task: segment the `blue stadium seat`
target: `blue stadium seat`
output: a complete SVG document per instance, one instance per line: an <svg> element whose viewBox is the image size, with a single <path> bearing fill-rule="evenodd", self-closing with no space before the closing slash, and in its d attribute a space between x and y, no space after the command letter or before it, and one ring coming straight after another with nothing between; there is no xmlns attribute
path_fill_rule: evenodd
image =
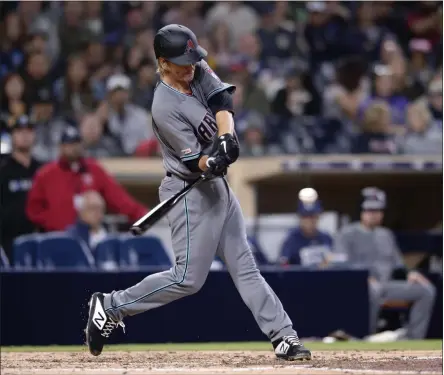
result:
<svg viewBox="0 0 444 375"><path fill-rule="evenodd" d="M171 262L161 242L158 238L149 236L145 236L141 237L126 237L122 238L120 248L120 263L121 267L155 266L171 266Z"/></svg>
<svg viewBox="0 0 444 375"><path fill-rule="evenodd" d="M28 234L17 237L14 241L13 246L13 261L12 261L14 268L32 268L36 267L36 262L37 250L39 238L39 234Z"/></svg>
<svg viewBox="0 0 444 375"><path fill-rule="evenodd" d="M10 263L8 258L5 253L2 247L0 247L0 269L7 269L10 267Z"/></svg>
<svg viewBox="0 0 444 375"><path fill-rule="evenodd" d="M108 236L107 238L98 243L94 251L95 261L97 268L104 270L113 270L119 268L119 256L120 238L117 236Z"/></svg>
<svg viewBox="0 0 444 375"><path fill-rule="evenodd" d="M41 269L54 269L66 267L70 267L84 269L89 269L94 267L94 259L89 249L64 232L53 232L41 236L37 250L37 267Z"/></svg>

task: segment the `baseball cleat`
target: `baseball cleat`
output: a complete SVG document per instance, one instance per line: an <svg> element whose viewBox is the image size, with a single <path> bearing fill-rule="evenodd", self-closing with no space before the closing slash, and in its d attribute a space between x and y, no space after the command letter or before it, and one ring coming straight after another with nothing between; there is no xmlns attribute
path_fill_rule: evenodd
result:
<svg viewBox="0 0 444 375"><path fill-rule="evenodd" d="M288 361L299 360L311 360L311 352L306 348L302 344L297 336L285 336L280 339L273 342L275 354L278 358L283 359Z"/></svg>
<svg viewBox="0 0 444 375"><path fill-rule="evenodd" d="M90 353L95 356L101 355L105 342L110 336L114 329L118 326L125 328L123 322L114 322L106 313L104 307L104 295L101 293L94 293L91 298L88 304L89 306L89 316L87 326L85 330L86 338L86 344L88 345Z"/></svg>

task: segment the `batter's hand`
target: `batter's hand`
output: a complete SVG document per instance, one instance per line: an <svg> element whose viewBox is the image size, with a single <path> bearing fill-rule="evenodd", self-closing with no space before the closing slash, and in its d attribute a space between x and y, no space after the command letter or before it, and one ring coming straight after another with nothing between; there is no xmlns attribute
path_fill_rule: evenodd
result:
<svg viewBox="0 0 444 375"><path fill-rule="evenodd" d="M212 175L217 176L222 176L226 175L229 163L226 157L222 155L214 155L216 156L211 156L207 159L206 164L208 170Z"/></svg>
<svg viewBox="0 0 444 375"><path fill-rule="evenodd" d="M238 159L239 155L239 145L235 137L231 133L227 133L220 136L216 141L214 153L225 157L228 163L228 164L232 164Z"/></svg>

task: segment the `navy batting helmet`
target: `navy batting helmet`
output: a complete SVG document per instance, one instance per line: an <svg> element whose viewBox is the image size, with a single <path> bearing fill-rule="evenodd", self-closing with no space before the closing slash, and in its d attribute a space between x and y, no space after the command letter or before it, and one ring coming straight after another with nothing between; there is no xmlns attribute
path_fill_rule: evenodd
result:
<svg viewBox="0 0 444 375"><path fill-rule="evenodd" d="M162 57L175 64L181 66L195 64L203 58L207 56L207 51L198 45L197 39L194 33L188 28L184 26L176 24L171 24L160 29L155 36L154 41L154 48L156 59Z"/></svg>

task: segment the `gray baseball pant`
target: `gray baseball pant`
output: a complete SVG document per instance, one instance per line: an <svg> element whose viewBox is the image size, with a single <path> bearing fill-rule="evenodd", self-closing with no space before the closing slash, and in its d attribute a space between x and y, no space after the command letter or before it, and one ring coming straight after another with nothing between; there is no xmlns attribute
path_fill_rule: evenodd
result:
<svg viewBox="0 0 444 375"><path fill-rule="evenodd" d="M273 341L287 335L296 335L291 322L280 301L259 272L247 241L245 224L239 203L224 178L216 178L202 184L194 189L166 215L171 229L173 250L176 258L176 263L170 270L150 275L137 284L127 289L106 294L104 302L106 311L114 321L121 321L124 317L137 314L166 304L185 296L198 292L204 284L214 258L217 254L224 262L244 302L251 311L262 332ZM159 189L161 202L173 195L185 186L185 182L175 177L165 177Z"/></svg>
<svg viewBox="0 0 444 375"><path fill-rule="evenodd" d="M381 305L388 300L400 300L413 302L410 312L409 321L407 328L407 337L411 339L423 339L426 335L433 309L436 293L436 289L431 283L428 287L417 283L409 283L405 281L389 281L388 283L376 285L369 283L370 309L370 334L376 333L377 323Z"/></svg>

